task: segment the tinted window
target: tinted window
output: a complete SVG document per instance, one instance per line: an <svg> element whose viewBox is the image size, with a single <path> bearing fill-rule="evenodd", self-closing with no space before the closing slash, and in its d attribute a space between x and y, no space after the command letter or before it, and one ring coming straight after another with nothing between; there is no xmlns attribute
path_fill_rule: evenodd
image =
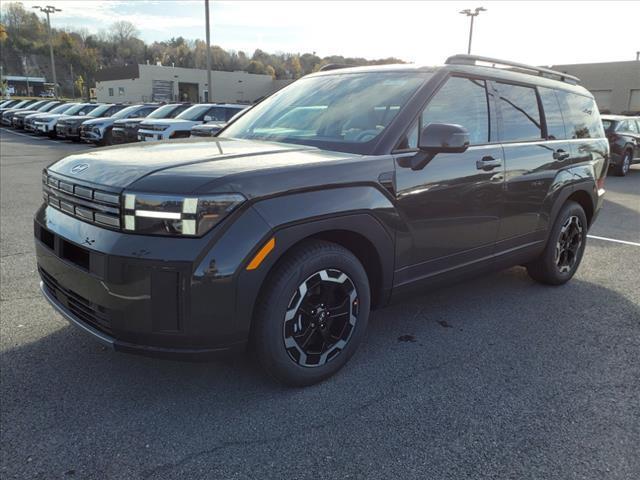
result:
<svg viewBox="0 0 640 480"><path fill-rule="evenodd" d="M547 128L547 134L548 138L554 140L565 139L566 135L563 118L559 102L553 89L541 87L539 90Z"/></svg>
<svg viewBox="0 0 640 480"><path fill-rule="evenodd" d="M502 126L501 135L502 141L508 142L513 141L524 141L537 140L542 138L542 132L540 115L535 88L498 83L499 94L498 97L502 120Z"/></svg>
<svg viewBox="0 0 640 480"><path fill-rule="evenodd" d="M420 129L431 123L449 123L462 125L468 130L471 144L483 144L489 142L489 114L485 81L479 80L453 77L436 93L427 106L422 115ZM409 145L414 148L411 144L417 144L417 131L410 133Z"/></svg>
<svg viewBox="0 0 640 480"><path fill-rule="evenodd" d="M562 107L568 135L569 138L597 138L605 136L602 124L599 117L599 112L593 98L563 91L556 91L557 95Z"/></svg>
<svg viewBox="0 0 640 480"><path fill-rule="evenodd" d="M637 130L636 123L632 120L630 120L626 122L628 131L634 133L638 133L638 128Z"/></svg>
<svg viewBox="0 0 640 480"><path fill-rule="evenodd" d="M602 120L603 126L603 127L605 131L614 130L616 126L616 124L614 121L610 120Z"/></svg>

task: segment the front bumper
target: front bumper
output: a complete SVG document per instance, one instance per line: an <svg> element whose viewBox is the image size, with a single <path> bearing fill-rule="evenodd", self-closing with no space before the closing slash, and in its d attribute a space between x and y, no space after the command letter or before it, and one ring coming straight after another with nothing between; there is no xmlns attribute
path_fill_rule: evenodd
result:
<svg viewBox="0 0 640 480"><path fill-rule="evenodd" d="M112 130L112 140L114 144L118 144L136 142L138 141L137 129L131 129L119 127L114 127Z"/></svg>
<svg viewBox="0 0 640 480"><path fill-rule="evenodd" d="M241 267L254 246L268 230L266 223L251 208L227 229L221 239L215 241L216 229L203 238L154 237L130 234L101 228L81 221L51 207L42 206L34 219L37 263L45 298L70 322L117 350L156 356L205 357L231 351L244 350L250 329L250 314L245 313L246 295L238 295L238 277L245 271ZM247 230L256 231L255 235L246 235Z"/></svg>
<svg viewBox="0 0 640 480"><path fill-rule="evenodd" d="M60 125L59 124L55 126L56 134L59 138L76 139L80 139L80 129L78 125L64 125L66 124Z"/></svg>
<svg viewBox="0 0 640 480"><path fill-rule="evenodd" d="M79 136L82 141L94 143L95 142L99 142L103 140L103 134L100 130L96 131L82 127L81 126Z"/></svg>

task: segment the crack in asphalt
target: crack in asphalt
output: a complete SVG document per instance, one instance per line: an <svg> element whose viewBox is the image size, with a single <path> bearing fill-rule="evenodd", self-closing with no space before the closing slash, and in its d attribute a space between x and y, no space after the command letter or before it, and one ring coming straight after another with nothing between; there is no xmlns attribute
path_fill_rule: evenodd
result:
<svg viewBox="0 0 640 480"><path fill-rule="evenodd" d="M240 440L223 442L214 447L188 454L174 462L169 462L141 472L141 478L145 480L149 479L159 474L164 474L182 466L195 459L204 456L229 448L235 447L261 445L272 443L298 436L303 434L295 431L288 431L276 436L247 440ZM352 416L354 412L361 412L376 404L383 399L396 395L401 395L401 392L396 387L405 381L425 373L435 371L452 364L451 360L427 368L415 369L404 375L398 378L383 391L374 396L369 400L354 407L349 409L342 415L337 416L322 424L318 423L309 425L309 430L323 430L347 418ZM466 364L469 359L466 358L461 361L462 365Z"/></svg>

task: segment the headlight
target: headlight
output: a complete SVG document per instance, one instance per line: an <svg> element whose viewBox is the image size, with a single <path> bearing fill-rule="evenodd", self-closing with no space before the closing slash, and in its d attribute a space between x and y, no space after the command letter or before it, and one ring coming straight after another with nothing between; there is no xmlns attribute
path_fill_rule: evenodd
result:
<svg viewBox="0 0 640 480"><path fill-rule="evenodd" d="M127 193L124 197L124 230L143 234L164 235L203 236L227 215L246 200L241 194L232 193L198 197L187 197L167 195L158 195Z"/></svg>

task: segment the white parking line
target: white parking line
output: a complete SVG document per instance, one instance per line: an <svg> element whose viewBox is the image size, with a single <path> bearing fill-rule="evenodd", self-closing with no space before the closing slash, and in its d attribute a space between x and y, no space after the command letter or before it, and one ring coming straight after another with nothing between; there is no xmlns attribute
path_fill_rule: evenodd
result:
<svg viewBox="0 0 640 480"><path fill-rule="evenodd" d="M629 245L636 246L640 247L640 243L633 242L615 239L610 238L591 235L587 235L587 237L593 239L606 241L623 244Z"/></svg>

